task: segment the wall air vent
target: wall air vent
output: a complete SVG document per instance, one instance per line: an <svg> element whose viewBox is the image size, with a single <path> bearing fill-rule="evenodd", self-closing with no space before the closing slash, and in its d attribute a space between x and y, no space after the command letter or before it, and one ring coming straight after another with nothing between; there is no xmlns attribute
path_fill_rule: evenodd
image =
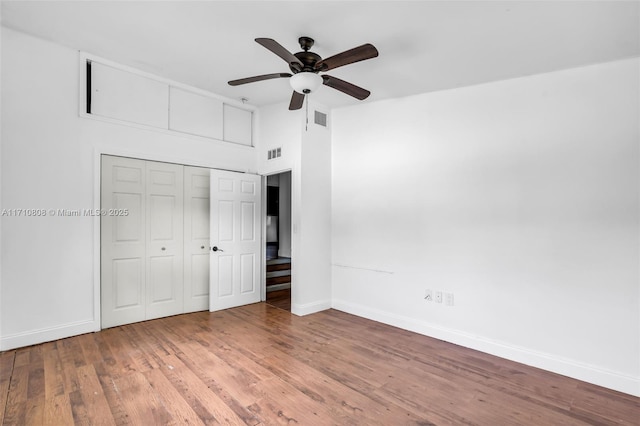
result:
<svg viewBox="0 0 640 426"><path fill-rule="evenodd" d="M279 148L276 148L268 150L268 160L270 160L281 157L282 151L281 147L277 147Z"/></svg>
<svg viewBox="0 0 640 426"><path fill-rule="evenodd" d="M315 111L314 118L314 123L321 126L326 127L327 127L327 115L324 113L317 111Z"/></svg>

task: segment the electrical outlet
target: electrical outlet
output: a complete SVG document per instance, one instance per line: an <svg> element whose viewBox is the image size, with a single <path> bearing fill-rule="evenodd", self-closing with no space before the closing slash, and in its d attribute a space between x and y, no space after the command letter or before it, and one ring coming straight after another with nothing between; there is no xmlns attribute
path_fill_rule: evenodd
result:
<svg viewBox="0 0 640 426"><path fill-rule="evenodd" d="M443 299L443 296L442 291L436 291L435 294L435 302L438 303L442 303Z"/></svg>
<svg viewBox="0 0 640 426"><path fill-rule="evenodd" d="M430 302L433 301L433 293L431 289L426 289L424 298L425 300Z"/></svg>
<svg viewBox="0 0 640 426"><path fill-rule="evenodd" d="M453 306L454 304L454 294L452 293L444 293L445 305L448 306Z"/></svg>

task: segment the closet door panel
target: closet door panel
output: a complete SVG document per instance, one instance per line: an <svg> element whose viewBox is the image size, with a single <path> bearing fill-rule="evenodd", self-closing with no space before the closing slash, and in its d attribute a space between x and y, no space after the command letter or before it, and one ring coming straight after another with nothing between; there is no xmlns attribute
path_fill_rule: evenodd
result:
<svg viewBox="0 0 640 426"><path fill-rule="evenodd" d="M260 289L261 263L261 222L259 214L261 210L261 176L218 170L211 170L211 231L210 242L217 250L211 252L210 293L210 310L212 311L259 302L261 294Z"/></svg>
<svg viewBox="0 0 640 426"><path fill-rule="evenodd" d="M101 217L101 303L103 328L189 312L208 310L210 294L210 169L139 160L105 155L102 160L101 208L127 211L124 215L109 215ZM222 281L229 285L240 275L238 269L240 264L230 258L222 260ZM228 204L221 221L230 238L236 221L233 217L234 205ZM248 277L254 274L244 264L243 273ZM251 226L245 227L246 233L252 233ZM233 182L224 182L231 185L228 189L233 191ZM233 291L223 285L223 292Z"/></svg>
<svg viewBox="0 0 640 426"><path fill-rule="evenodd" d="M150 287L150 303L151 305L163 302L171 303L175 298L175 294L173 282L174 268L174 261L173 256L154 256L149 259L149 270L150 272L149 281L154 284ZM175 313L181 313L179 310Z"/></svg>
<svg viewBox="0 0 640 426"><path fill-rule="evenodd" d="M128 258L114 259L112 263L113 285L113 307L115 311L120 310L139 307L144 303L142 275L144 266L140 258L132 257Z"/></svg>
<svg viewBox="0 0 640 426"><path fill-rule="evenodd" d="M147 212L146 216L147 246L148 250L147 263L147 279L146 286L147 306L146 319L156 318L183 313L183 260L183 166L165 163L147 162L146 167L147 184L146 191Z"/></svg>
<svg viewBox="0 0 640 426"><path fill-rule="evenodd" d="M144 195L140 193L122 192L112 193L112 202L113 208L117 211L127 211L126 215L113 216L111 219L113 223L113 241L117 243L134 242L144 243L144 211L143 209L144 199Z"/></svg>
<svg viewBox="0 0 640 426"><path fill-rule="evenodd" d="M101 215L101 299L102 327L105 328L144 320L146 313L145 303L146 261L146 239L143 225L145 221L145 162L140 160L103 156L102 161L102 181L101 206L102 210L117 209L127 209L127 215L119 216Z"/></svg>
<svg viewBox="0 0 640 426"><path fill-rule="evenodd" d="M210 169L184 166L184 257L185 261L184 274L184 308L185 312L208 310L209 304L209 251L210 247L209 236L210 232L209 215L210 208L209 203Z"/></svg>

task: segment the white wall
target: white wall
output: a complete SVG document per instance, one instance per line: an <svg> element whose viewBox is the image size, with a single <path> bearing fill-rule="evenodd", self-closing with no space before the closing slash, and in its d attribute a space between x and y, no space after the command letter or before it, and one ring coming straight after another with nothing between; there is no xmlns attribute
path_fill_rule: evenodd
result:
<svg viewBox="0 0 640 426"><path fill-rule="evenodd" d="M282 103L259 108L257 115L257 129L258 169L260 174L271 174L291 170L291 220L292 236L291 240L292 274L291 296L292 300L292 314L305 315L331 307L331 213L330 209L331 195L331 145L330 141L331 133L325 128L310 123L306 128L304 110L288 111L288 104ZM274 160L267 160L267 150L282 146L282 157ZM327 108L311 101L309 105L310 117L316 109L328 114Z"/></svg>
<svg viewBox="0 0 640 426"><path fill-rule="evenodd" d="M333 110L332 166L333 307L640 396L639 161L639 62L638 58L465 88ZM454 293L454 307L424 301L426 288Z"/></svg>
<svg viewBox="0 0 640 426"><path fill-rule="evenodd" d="M186 164L255 172L257 168L254 148L209 140L184 137L78 117L79 81L79 52L3 28L2 35L2 123L1 193L3 208L81 209L97 207L99 198L99 154L107 153ZM2 233L0 329L0 349L7 349L95 330L100 327L96 292L98 232L96 220L88 217L48 217L2 217Z"/></svg>
<svg viewBox="0 0 640 426"><path fill-rule="evenodd" d="M300 218L298 230L300 237L299 253L304 255L294 257L302 272L300 280L304 282L305 293L292 293L292 313L304 314L331 308L331 133L329 129L312 123L314 108L330 116L328 111L321 106L310 107L310 123L303 128L302 139L300 185Z"/></svg>
<svg viewBox="0 0 640 426"><path fill-rule="evenodd" d="M258 157L257 161L259 174L269 175L287 171L299 166L301 143L301 122L304 118L301 111L288 111L288 104L281 103L261 107L255 112L256 138L256 147L258 151ZM268 161L267 151L278 147L282 148L281 152L282 156Z"/></svg>

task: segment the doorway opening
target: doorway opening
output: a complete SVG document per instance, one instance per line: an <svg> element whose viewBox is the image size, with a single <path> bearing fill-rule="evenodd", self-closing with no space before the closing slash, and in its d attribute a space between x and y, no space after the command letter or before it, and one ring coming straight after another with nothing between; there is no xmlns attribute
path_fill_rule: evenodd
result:
<svg viewBox="0 0 640 426"><path fill-rule="evenodd" d="M267 206L266 231L266 302L271 305L291 312L291 267L292 261L291 252L291 171L267 176L267 189L266 202Z"/></svg>

